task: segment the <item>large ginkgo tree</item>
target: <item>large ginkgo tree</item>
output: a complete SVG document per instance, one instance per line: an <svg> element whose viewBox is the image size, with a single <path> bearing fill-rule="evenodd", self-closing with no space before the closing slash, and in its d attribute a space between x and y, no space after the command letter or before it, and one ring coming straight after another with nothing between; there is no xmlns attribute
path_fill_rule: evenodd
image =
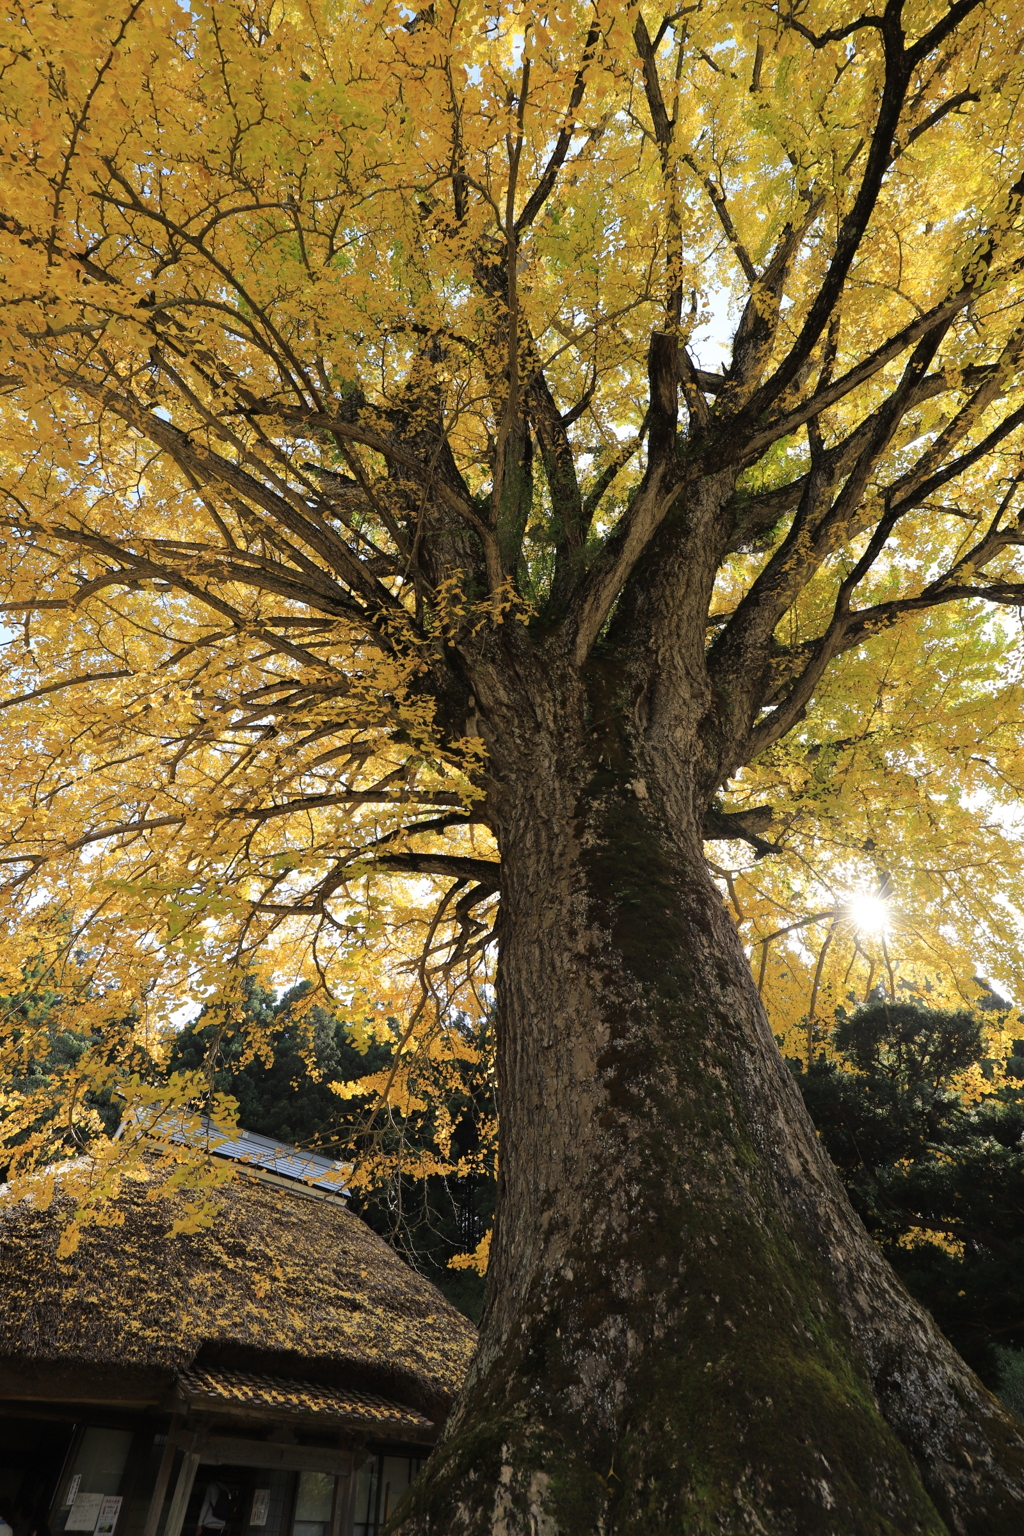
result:
<svg viewBox="0 0 1024 1536"><path fill-rule="evenodd" d="M398 1116L417 1108L412 1059L446 1073L481 1049L474 1020L496 1019L501 1186L479 1351L459 1406L399 1522L405 1536L764 1533L769 1536L1010 1536L1024 1528L1024 1435L902 1289L852 1213L780 1056L757 987L813 1032L826 987L894 991L893 945L861 936L849 890L897 902L904 849L917 970L971 975L962 919L975 913L992 954L1014 964L1012 801L1023 733L1016 667L1024 533L1024 14L1002 0L698 0L667 12L618 0L412 6L369 0L10 0L0 19L0 479L4 540L3 959L9 1063L26 1062L40 1011L75 1004L84 1049L56 1110L57 1078L8 1102L24 1168L77 1144L88 1071L137 1098L130 1148L171 1091L129 1080L188 989L231 1027L241 976L308 977L353 1009L354 1030L399 1033L379 1100Z"/></svg>

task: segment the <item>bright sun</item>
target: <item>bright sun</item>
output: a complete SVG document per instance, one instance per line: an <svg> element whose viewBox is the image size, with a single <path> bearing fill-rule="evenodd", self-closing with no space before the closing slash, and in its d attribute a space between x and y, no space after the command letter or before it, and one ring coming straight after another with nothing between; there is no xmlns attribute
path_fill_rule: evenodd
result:
<svg viewBox="0 0 1024 1536"><path fill-rule="evenodd" d="M868 933L880 933L887 928L890 916L888 905L885 900L875 894L859 893L849 899L846 906L847 915L858 930Z"/></svg>

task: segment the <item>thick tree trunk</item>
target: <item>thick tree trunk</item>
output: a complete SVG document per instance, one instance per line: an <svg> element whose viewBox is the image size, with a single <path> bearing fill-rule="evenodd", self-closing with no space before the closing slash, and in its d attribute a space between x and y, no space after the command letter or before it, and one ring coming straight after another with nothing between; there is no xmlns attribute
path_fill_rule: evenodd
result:
<svg viewBox="0 0 1024 1536"><path fill-rule="evenodd" d="M635 759L602 728L594 704L577 706L568 692L534 711L529 741L502 726L491 752L503 870L499 988L502 1185L480 1349L463 1399L397 1527L406 1536L660 1536L759 1532L771 1536L1019 1535L1024 1529L1024 1444L1020 1427L985 1390L896 1280L853 1214L776 1047L739 940L704 864L692 793L674 759L661 780L655 751Z"/></svg>

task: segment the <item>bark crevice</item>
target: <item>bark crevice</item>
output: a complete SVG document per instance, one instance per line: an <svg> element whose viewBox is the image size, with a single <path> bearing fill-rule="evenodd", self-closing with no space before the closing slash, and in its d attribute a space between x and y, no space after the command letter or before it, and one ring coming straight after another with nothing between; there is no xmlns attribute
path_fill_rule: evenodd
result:
<svg viewBox="0 0 1024 1536"><path fill-rule="evenodd" d="M596 665L589 696L549 667L532 708L496 727L490 807L501 850L504 912L499 979L499 1077L503 1109L501 1191L480 1347L463 1400L394 1530L433 1536L758 1533L785 1536L1014 1536L1024 1525L1024 1441L1020 1427L977 1381L892 1274L853 1213L773 1040L741 944L702 859L702 797L685 737L702 719L699 697L668 733L655 717L641 730L632 700L603 695Z"/></svg>

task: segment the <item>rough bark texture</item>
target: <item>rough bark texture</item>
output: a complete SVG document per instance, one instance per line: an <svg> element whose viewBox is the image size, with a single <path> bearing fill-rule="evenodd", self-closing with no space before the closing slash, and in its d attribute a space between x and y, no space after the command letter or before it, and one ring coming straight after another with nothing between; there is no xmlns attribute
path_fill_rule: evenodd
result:
<svg viewBox="0 0 1024 1536"><path fill-rule="evenodd" d="M481 1341L466 1393L396 1529L406 1536L582 1536L586 1533L769 1533L773 1536L934 1536L946 1532L1014 1536L1024 1528L1024 1442L1020 1427L981 1385L891 1273L853 1213L773 1040L737 933L707 872L698 831L711 720L706 692L637 654L581 675L525 651L478 688L488 710L494 816L501 844L503 913L499 988L502 1186ZM637 617L624 612L616 627L622 636Z"/></svg>

